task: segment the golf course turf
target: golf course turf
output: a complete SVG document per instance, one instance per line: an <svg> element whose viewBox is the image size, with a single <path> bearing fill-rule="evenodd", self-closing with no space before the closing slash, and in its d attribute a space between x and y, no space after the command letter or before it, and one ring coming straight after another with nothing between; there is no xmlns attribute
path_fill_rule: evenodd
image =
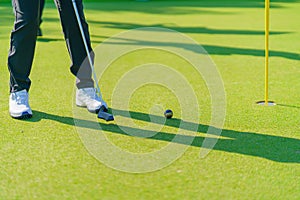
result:
<svg viewBox="0 0 300 200"><path fill-rule="evenodd" d="M31 76L30 103L34 116L27 120L14 120L8 114L9 76L6 63L9 46L9 40L14 18L10 2L1 0L0 8L0 199L179 199L300 199L300 25L300 2L295 0L271 1L270 24L269 99L276 102L276 106L260 106L255 103L264 99L264 57L264 2L256 0L161 1L157 0L143 1L84 1L85 14L88 21L92 44L95 49L113 37L120 39L118 34L135 29L149 27L176 31L184 37L190 38L204 49L216 67L223 84L226 101L226 114L223 127L216 127L210 123L212 118L212 93L203 76L185 59L169 51L164 51L165 48L184 48L188 52L192 52L194 48L179 41L154 43L161 48L146 48L133 51L121 56L109 65L102 75L99 82L103 96L115 114L116 123L110 123L97 119L96 115L73 105L75 100L75 80L69 70L70 60L63 36L57 11L52 1L47 1L42 24L43 36L38 38ZM181 96L177 96L171 89L163 85L150 82L139 87L131 94L127 107L119 106L126 98L116 91L119 81L139 67L150 63L158 63L181 74L194 92L198 104L195 110L199 109L199 117L195 120L180 120L189 115L181 104ZM123 151L138 155L142 155L155 152L165 148L170 144L185 150L172 163L158 163L158 168L144 173L134 172L115 167L102 161L86 144L91 144L93 134L105 135L108 141ZM217 138L217 142L205 158L200 156L201 150L210 148L201 146L206 137ZM157 71L157 76L170 81L175 86L180 83L173 74L166 76ZM220 136L206 133L210 127L223 130ZM165 109L171 109L174 115L172 119L164 119ZM120 45L134 43L138 45L137 41L120 41ZM118 157L110 157L117 162ZM144 77L135 77L138 81ZM154 163L143 163L148 166ZM192 107L196 105L184 105Z"/></svg>

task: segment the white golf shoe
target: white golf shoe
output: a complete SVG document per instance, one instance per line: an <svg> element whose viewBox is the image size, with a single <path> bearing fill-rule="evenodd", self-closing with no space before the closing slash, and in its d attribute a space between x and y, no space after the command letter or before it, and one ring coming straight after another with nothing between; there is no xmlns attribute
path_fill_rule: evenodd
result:
<svg viewBox="0 0 300 200"><path fill-rule="evenodd" d="M32 111L29 105L29 96L26 90L24 88L24 90L16 92L11 93L9 99L9 112L11 117L17 119L22 119L31 118L32 116Z"/></svg>
<svg viewBox="0 0 300 200"><path fill-rule="evenodd" d="M80 107L85 107L87 108L89 112L96 113L99 111L101 106L103 106L107 109L108 108L106 103L96 94L95 88L80 88L82 89L77 89L76 94L76 105Z"/></svg>

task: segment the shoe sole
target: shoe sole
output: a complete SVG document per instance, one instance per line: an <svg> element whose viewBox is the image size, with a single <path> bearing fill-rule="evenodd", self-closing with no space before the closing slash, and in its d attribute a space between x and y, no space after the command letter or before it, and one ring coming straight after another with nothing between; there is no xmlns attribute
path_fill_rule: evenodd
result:
<svg viewBox="0 0 300 200"><path fill-rule="evenodd" d="M28 119L32 118L32 114L28 113L29 112L25 112L20 115L22 116L15 116L11 115L12 118L16 119L20 119L20 120L24 119Z"/></svg>
<svg viewBox="0 0 300 200"><path fill-rule="evenodd" d="M99 112L100 108L99 109L93 110L87 109L88 111L95 114ZM77 107L86 108L87 108L87 106L77 105Z"/></svg>

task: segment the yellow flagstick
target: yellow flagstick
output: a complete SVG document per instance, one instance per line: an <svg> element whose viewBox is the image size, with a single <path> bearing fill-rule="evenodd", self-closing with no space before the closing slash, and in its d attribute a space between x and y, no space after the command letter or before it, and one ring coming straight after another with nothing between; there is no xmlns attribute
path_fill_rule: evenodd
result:
<svg viewBox="0 0 300 200"><path fill-rule="evenodd" d="M272 106L276 105L276 103L272 101L269 101L269 62L269 38L270 18L270 0L265 0L265 100L256 102L259 105Z"/></svg>
<svg viewBox="0 0 300 200"><path fill-rule="evenodd" d="M268 82L269 72L269 20L270 0L265 0L265 105L268 105L268 93L269 86Z"/></svg>

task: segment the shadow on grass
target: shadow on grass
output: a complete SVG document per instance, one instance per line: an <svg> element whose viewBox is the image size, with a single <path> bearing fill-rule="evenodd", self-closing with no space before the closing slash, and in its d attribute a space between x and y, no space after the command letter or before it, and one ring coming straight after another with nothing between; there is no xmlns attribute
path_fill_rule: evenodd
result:
<svg viewBox="0 0 300 200"><path fill-rule="evenodd" d="M216 150L233 153L263 158L278 162L289 163L300 163L300 141L299 139L249 132L240 132L240 131L224 129L222 132L221 136L226 138L219 138L217 143L212 150ZM75 124L85 128L95 129L100 124L102 130L118 134L126 135L132 137L141 137L147 139L157 140L177 143L197 147L208 148L202 145L205 138L200 136L177 135L176 141L174 139L176 134L165 132L156 132L149 130L138 129L125 126L119 126L115 124L98 123L93 121L72 118L49 114L39 111L34 111L34 117L27 121L36 122L44 119L51 120L70 125L75 127ZM149 115L145 113L113 109L112 112L117 116L128 117L128 111L132 119L161 124L172 127L179 128L181 123L185 123L185 129L187 130L191 127L198 126L197 133L206 133L209 127L208 125L199 124L183 121L179 119L171 119L166 121L164 117L153 115ZM133 136L131 135L131 131L136 134ZM151 136L145 138L145 134ZM141 133L140 136L135 133ZM151 116L152 121L149 120ZM192 144L189 143L193 140ZM122 130L128 130L125 132Z"/></svg>
<svg viewBox="0 0 300 200"><path fill-rule="evenodd" d="M278 106L286 107L291 108L300 109L300 106L293 105L283 104L275 104Z"/></svg>
<svg viewBox="0 0 300 200"><path fill-rule="evenodd" d="M147 41L119 38L114 37L114 39L120 40L122 42L111 42L105 41L105 44L116 45L129 45L127 46L133 45L161 47L167 46L172 47L181 48L201 54L204 52L199 50L199 46L192 44L186 44L178 42L179 43L171 42L164 42L158 41L160 42ZM211 45L207 45L203 44L202 47L206 50L208 54L213 55L243 55L252 56L265 57L265 49L258 49L242 48L222 46ZM300 60L300 54L291 52L280 51L270 50L268 55L271 57L279 57L294 60ZM49 38L43 37L45 38L38 38L37 41L40 42L55 42L59 41L64 42L64 39L60 38ZM93 39L94 38L98 38L107 39L107 37L92 35L92 39L92 43L99 44L103 42L103 41ZM249 34L262 34L258 31L249 31L251 32L239 30L236 33L242 34L240 33ZM286 32L277 32L273 34L281 34ZM228 30L228 35L234 32ZM220 30L220 32L227 32L224 30Z"/></svg>
<svg viewBox="0 0 300 200"><path fill-rule="evenodd" d="M96 3L90 3L86 4L86 7L91 10L101 11L118 12L134 12L155 14L168 15L173 15L196 14L202 13L204 14L208 13L213 14L224 14L224 12L220 9L225 8L264 8L264 1L258 0L242 0L244 1L236 0L183 0L179 1L161 0L151 0L144 2L139 2L134 0L130 0L124 1L118 1L118 5L116 2L106 2L102 4ZM271 9L279 8L283 8L285 4L273 4L276 3L297 3L299 0L272 0L271 5ZM206 10L209 8L219 8L219 10Z"/></svg>
<svg viewBox="0 0 300 200"><path fill-rule="evenodd" d="M160 24L154 24L147 27L155 27L153 30L158 31L157 27L158 28L163 28L160 30L169 29L184 33L208 34L215 35L213 34L228 35L263 35L266 33L264 31L254 30L241 30L219 29L212 29L204 27L180 27L172 25ZM222 46L210 45L206 45L204 44L202 45L209 54L216 55L244 55L265 57L265 49L257 49L241 48ZM133 40L121 38L116 38L123 42L112 43L106 42L106 44L117 45L137 45L146 46L144 45L153 46L167 46L181 48L199 53L204 53L198 51L199 49L194 45L181 43L161 42L162 41L157 42L137 40ZM107 28L112 28L128 30L140 28L144 27L143 25L130 23L105 22L89 20L90 24L91 23L99 24ZM271 57L280 57L295 60L300 60L300 54L298 53L270 50L268 55ZM287 34L292 32L274 31L270 33L272 35ZM147 30L151 32L151 29ZM95 34L94 37L98 37ZM94 41L96 43L98 42Z"/></svg>
<svg viewBox="0 0 300 200"><path fill-rule="evenodd" d="M175 24L169 23L171 24L155 24L147 25L149 27L153 27L164 28L173 30L177 31L181 33L187 33L208 34L213 34L238 35L263 35L266 33L262 30L246 30L218 29L214 29L208 28L201 26L183 27L177 26ZM128 30L144 27L147 26L142 24L130 23L108 22L102 21L88 20L89 24L98 24L105 28L110 28ZM269 35L287 34L292 32L276 31L271 31Z"/></svg>
<svg viewBox="0 0 300 200"><path fill-rule="evenodd" d="M48 42L46 43L51 42L56 42L59 41L64 42L66 41L62 38L54 38L42 37L38 37L37 40L37 42Z"/></svg>
<svg viewBox="0 0 300 200"><path fill-rule="evenodd" d="M114 40L118 40L116 42L106 41L105 44L116 45L129 45L127 46L133 45L138 46L161 47L173 47L180 48L195 52L195 53L202 54L204 53L198 44L188 44L177 42L165 42L157 41L159 42L152 41L132 39L124 38L120 38L114 37ZM209 53L207 54L216 55L243 55L254 56L265 57L265 50L263 49L258 49L240 48L223 46L207 45L203 44L202 47ZM280 57L295 60L300 60L300 54L298 53L279 51L270 50L269 52L269 56L272 57Z"/></svg>
<svg viewBox="0 0 300 200"><path fill-rule="evenodd" d="M212 34L212 35L216 34L225 35L233 34L240 35L264 35L264 32L259 30L247 30L217 29L213 29L201 26L197 27L180 27L170 24L154 24L151 26L157 27L166 28L178 31L182 33ZM234 47L211 45L203 45L203 46L209 54L216 55L246 55L264 57L265 55L265 49L238 48ZM209 3L203 1L201 2L192 1L172 2L165 2L164 7L171 7L175 9L182 7L188 6L192 6L196 5L201 6L209 5L213 6L222 7L222 3L227 1L218 0L214 0L213 2ZM99 24L105 27L110 28L129 30L135 28L145 27L140 24L129 23L107 22L92 20L88 20L89 23L93 24ZM297 51L297 53L281 51L276 51L270 50L270 57L280 57L295 60L300 60L300 55ZM196 53L202 53L195 50L196 49L200 49L192 46L187 45L179 43L163 43L156 42L158 43L152 43L152 45L160 46L171 46L180 48L184 48L191 51L196 51ZM130 41L125 41L121 43L115 43L115 45L151 45L149 42L145 41L132 40ZM37 42L49 42L64 41L62 38L38 38ZM105 4L104 9L111 9L115 8L116 10L121 9L127 9L120 6L116 6L115 3L109 3L108 1L109 5ZM3 4L2 7L5 12L1 14L2 18L6 19L6 17L13 15L6 9L9 5ZM96 37L101 38L102 36L93 35L92 42L98 44L102 42L102 40L95 40ZM46 17L44 21L58 21L58 17ZM247 5L249 4L257 5L260 1L245 1ZM273 34L286 34L291 32L276 31L270 33ZM88 3L91 5L101 6L103 3ZM239 5L238 1L233 1L227 5L230 5L234 2ZM139 5L139 2L131 2L135 5ZM160 8L157 4L152 5ZM162 14L165 12L158 12L158 14ZM298 2L292 0L288 2ZM133 8L131 9L140 10L137 8ZM148 3L142 3L144 6ZM147 10L152 10L147 7L146 6ZM283 2L278 0L275 2ZM12 20L12 16L8 18ZM107 6L110 8L105 8ZM93 9L89 7L88 9ZM240 4L244 5L243 3Z"/></svg>

